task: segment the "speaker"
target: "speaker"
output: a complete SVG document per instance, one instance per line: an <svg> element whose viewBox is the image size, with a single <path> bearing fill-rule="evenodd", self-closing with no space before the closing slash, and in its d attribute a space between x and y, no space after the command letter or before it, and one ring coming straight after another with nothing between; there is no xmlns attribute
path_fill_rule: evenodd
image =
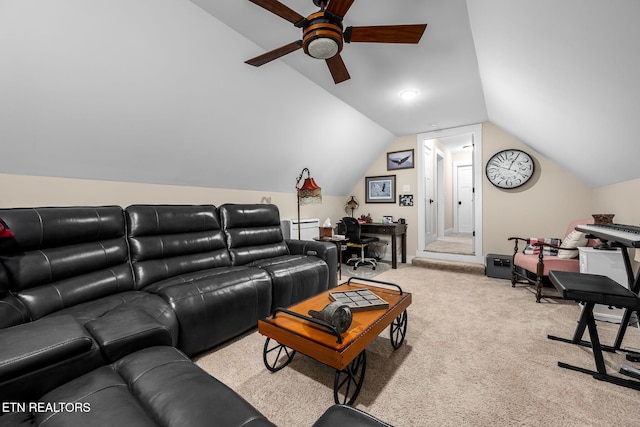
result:
<svg viewBox="0 0 640 427"><path fill-rule="evenodd" d="M512 262L513 256L511 255L487 254L486 259L486 276L495 278L506 279L511 279L512 273Z"/></svg>

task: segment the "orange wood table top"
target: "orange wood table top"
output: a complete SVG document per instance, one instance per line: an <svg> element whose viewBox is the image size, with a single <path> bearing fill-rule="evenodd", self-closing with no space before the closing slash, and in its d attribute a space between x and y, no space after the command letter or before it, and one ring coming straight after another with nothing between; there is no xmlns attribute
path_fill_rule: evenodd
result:
<svg viewBox="0 0 640 427"><path fill-rule="evenodd" d="M287 308L288 310L308 317L308 310L320 310L333 301L329 296L330 292L360 289L367 288L389 303L389 307L385 308L365 311L354 311L352 323L348 330L342 334L342 343L338 343L337 337L328 330L312 323L283 312L278 312L258 322L258 329L261 334L278 342L283 345L306 355L338 370L342 370L346 367L388 326L411 305L411 293L401 292L397 289L391 289L357 283L357 278L351 281Z"/></svg>

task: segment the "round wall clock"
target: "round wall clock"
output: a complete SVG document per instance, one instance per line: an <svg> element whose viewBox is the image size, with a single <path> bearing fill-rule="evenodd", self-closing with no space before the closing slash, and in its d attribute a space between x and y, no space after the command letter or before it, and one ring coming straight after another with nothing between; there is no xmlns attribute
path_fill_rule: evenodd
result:
<svg viewBox="0 0 640 427"><path fill-rule="evenodd" d="M489 160L486 165L485 172L488 179L494 186L504 189L513 189L521 186L530 180L534 172L534 161L528 154L523 151L516 149L507 149L494 154Z"/></svg>

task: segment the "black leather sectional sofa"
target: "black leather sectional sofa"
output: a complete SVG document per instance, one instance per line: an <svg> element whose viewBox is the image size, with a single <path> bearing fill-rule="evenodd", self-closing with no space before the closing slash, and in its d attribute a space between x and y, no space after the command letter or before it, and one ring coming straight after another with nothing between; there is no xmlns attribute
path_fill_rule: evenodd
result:
<svg viewBox="0 0 640 427"><path fill-rule="evenodd" d="M272 424L244 399L191 362L188 357L209 349L250 329L277 307L287 306L336 285L337 254L335 245L311 241L284 241L277 206L228 204L217 207L210 205L134 205L124 209L117 206L0 209L0 216L8 227L0 236L0 425L94 426L101 425L259 426ZM329 425L338 420L360 419L365 425L377 425L381 422L358 411L336 405L317 421L317 425Z"/></svg>

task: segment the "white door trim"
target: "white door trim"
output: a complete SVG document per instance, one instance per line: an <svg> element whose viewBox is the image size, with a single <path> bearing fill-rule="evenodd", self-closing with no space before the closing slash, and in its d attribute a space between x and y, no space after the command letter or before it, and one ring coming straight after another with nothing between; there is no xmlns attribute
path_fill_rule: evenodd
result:
<svg viewBox="0 0 640 427"><path fill-rule="evenodd" d="M419 177L418 182L419 189L418 194L418 216L419 220L418 227L418 249L415 256L437 259L478 263L484 264L484 258L482 248L482 173L483 169L482 160L482 124L475 124L466 126L422 133L417 135L417 144L420 157L422 160L424 140L429 140L454 136L471 133L474 147L473 152L473 160L474 170L473 174L474 190L474 224L475 228L474 249L474 255L466 255L446 254L424 251L425 245L425 239L424 237L425 229L424 186L424 166L418 168Z"/></svg>

